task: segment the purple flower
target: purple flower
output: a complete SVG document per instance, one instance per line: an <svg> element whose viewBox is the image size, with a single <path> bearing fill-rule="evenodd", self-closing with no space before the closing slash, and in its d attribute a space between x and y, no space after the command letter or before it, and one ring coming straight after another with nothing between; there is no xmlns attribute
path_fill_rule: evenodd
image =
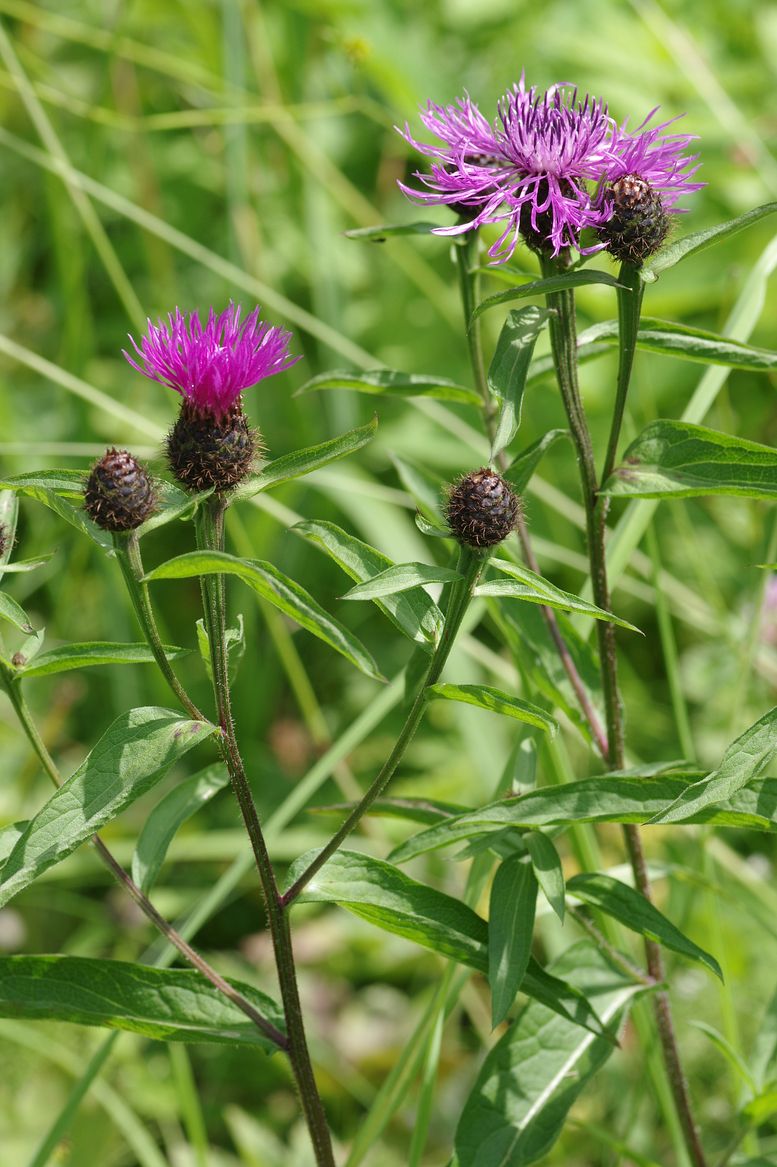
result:
<svg viewBox="0 0 777 1167"><path fill-rule="evenodd" d="M160 319L154 326L149 319L147 331L139 347L130 334L130 340L140 360L140 365L123 349L123 355L133 367L144 375L173 389L198 410L223 417L238 400L243 390L271 375L290 367L300 358L290 356L286 350L292 333L260 321L258 306L241 323L241 307L231 303L218 317L211 307L204 327L196 310L187 317L177 308L174 314L168 314L167 324Z"/></svg>
<svg viewBox="0 0 777 1167"><path fill-rule="evenodd" d="M578 101L576 88L563 82L540 94L535 86L526 90L523 76L498 104L498 119L493 129L468 98L445 108L430 104L421 120L443 143L443 147L417 144L406 129L404 137L422 152L436 159L429 175L417 174L428 190L418 192L403 186L404 193L423 202L463 205L476 211L466 222L435 230L440 234L457 234L489 223L499 223L504 229L488 253L500 263L510 257L522 231L532 245L555 255L568 246L578 247L581 229L601 226L612 214L600 185L591 195L585 183L598 183L616 161L614 150L615 126L601 100L588 98Z"/></svg>
<svg viewBox="0 0 777 1167"><path fill-rule="evenodd" d="M649 184L650 188L659 194L664 211L678 211L674 204L680 196L698 191L705 183L690 181L699 167L698 154L682 155L690 143L696 140L696 135L676 134L665 134L665 130L679 119L675 118L648 129L646 127L658 109L653 109L634 134L629 133L626 122L617 130L613 158L607 167L606 176L608 182L613 183L628 175L636 177Z"/></svg>

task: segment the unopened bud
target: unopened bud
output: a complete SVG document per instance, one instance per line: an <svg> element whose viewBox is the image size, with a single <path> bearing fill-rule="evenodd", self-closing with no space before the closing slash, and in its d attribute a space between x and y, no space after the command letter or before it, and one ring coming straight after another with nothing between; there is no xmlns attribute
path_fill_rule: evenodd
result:
<svg viewBox="0 0 777 1167"><path fill-rule="evenodd" d="M606 243L607 249L616 259L638 265L658 250L665 239L669 228L669 219L659 193L653 189L647 181L634 174L627 174L613 183L611 190L614 208L613 214L609 221L600 228L598 233L601 241Z"/></svg>
<svg viewBox="0 0 777 1167"><path fill-rule="evenodd" d="M493 546L505 539L514 529L520 513L521 503L511 486L493 470L484 467L469 473L450 489L447 502L447 518L451 531L459 543L474 548L485 548Z"/></svg>
<svg viewBox="0 0 777 1167"><path fill-rule="evenodd" d="M154 511L156 501L150 476L144 467L128 451L111 448L93 467L85 484L84 505L88 515L100 528L113 532L131 531L141 525Z"/></svg>

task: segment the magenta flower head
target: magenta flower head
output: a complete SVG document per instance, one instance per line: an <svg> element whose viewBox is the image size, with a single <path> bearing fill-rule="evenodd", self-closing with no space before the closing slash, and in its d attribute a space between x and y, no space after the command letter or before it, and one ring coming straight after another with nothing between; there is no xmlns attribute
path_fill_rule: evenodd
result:
<svg viewBox="0 0 777 1167"><path fill-rule="evenodd" d="M125 350L123 354L132 366L146 376L174 389L190 404L204 413L222 416L230 411L244 390L260 381L293 365L300 358L290 356L287 351L291 333L260 321L258 306L241 322L241 307L232 304L218 316L211 307L204 327L196 310L187 317L177 308L174 314L169 314L167 323L160 320L154 326L149 319L147 332L139 347L131 335L130 340L140 360L139 365Z"/></svg>
<svg viewBox="0 0 777 1167"><path fill-rule="evenodd" d="M670 223L668 213L682 213L675 204L680 196L700 190L705 184L692 180L699 166L698 155L684 153L695 139L694 135L668 134L664 133L677 119L667 121L649 129L645 128L657 110L653 110L633 135L629 133L626 123L617 130L613 158L607 167L604 197L612 206L612 216L599 233L599 238L616 258L638 265L659 248L668 233Z"/></svg>
<svg viewBox="0 0 777 1167"><path fill-rule="evenodd" d="M167 454L173 474L189 489L197 491L212 488L222 493L247 477L260 446L259 434L249 426L242 407L242 390L293 365L299 358L288 355L289 332L260 321L257 307L241 322L241 308L232 304L218 316L211 307L204 327L196 311L187 317L179 310L153 325L150 320L140 346L129 336L140 363L124 350L126 360L144 375L175 390L183 398L180 415L167 440Z"/></svg>
<svg viewBox="0 0 777 1167"><path fill-rule="evenodd" d="M586 227L600 227L613 212L597 185L592 194L587 184L598 184L615 158L613 150L615 127L602 101L586 97L580 102L576 88L563 82L541 93L534 86L527 90L523 76L498 104L498 118L493 129L468 98L446 108L430 105L421 120L443 142L442 146L420 145L405 131L406 140L434 159L429 175L417 174L428 190L415 192L402 185L403 192L420 201L466 206L473 211L467 221L435 230L440 234L458 234L490 222L502 225L502 233L488 252L497 263L510 258L521 233L535 250L556 256L567 247L579 247L580 232Z"/></svg>

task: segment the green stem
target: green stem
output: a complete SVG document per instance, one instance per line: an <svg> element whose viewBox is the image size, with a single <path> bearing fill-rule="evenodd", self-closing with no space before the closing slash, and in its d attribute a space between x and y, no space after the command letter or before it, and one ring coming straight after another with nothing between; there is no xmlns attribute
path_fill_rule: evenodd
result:
<svg viewBox="0 0 777 1167"><path fill-rule="evenodd" d="M358 824L364 815L387 788L419 725L426 707L428 688L438 680L452 648L485 561L483 554L463 546L460 551L458 570L463 578L452 585L443 632L398 738L385 763L367 791L330 840L282 897L285 906L292 903L315 874L338 849Z"/></svg>
<svg viewBox="0 0 777 1167"><path fill-rule="evenodd" d="M478 231L469 231L454 248L459 278L459 286L472 374L483 401L482 411L485 431L492 450L496 431L496 413L488 385L482 349L480 317L472 317L479 298L478 248L479 240ZM553 608L542 606L541 610L550 635L600 754L605 759L607 755L607 738L597 712L590 698L561 631ZM525 564L536 574L541 574L540 567L534 552L523 512L519 511L516 528ZM500 450L495 458L502 474L507 468L507 458L504 450Z"/></svg>
<svg viewBox="0 0 777 1167"><path fill-rule="evenodd" d="M547 295L548 306L553 312L549 323L551 346L558 382L576 450L586 519L587 543L594 600L599 607L609 611L610 601L605 549L606 507L599 504L598 485L591 438L579 390L577 374L577 349L574 294L570 289ZM687 1149L694 1167L707 1167L691 1106L687 1084L681 1063L668 993L661 991L654 996L654 1012L676 1111L682 1127ZM617 670L617 649L614 625L600 621L597 625L601 673L607 720L607 761L611 769L622 769L625 763L624 733ZM638 827L624 825L624 837L637 888L652 903L652 892ZM646 937L645 945L649 977L659 983L666 979L660 945ZM618 386L621 418L628 386L627 372L622 361L624 382ZM542 258L544 276L558 275L558 264L550 258ZM611 448L617 447L619 424L611 436ZM633 322L622 325L622 334L634 329ZM631 313L634 302L625 300Z"/></svg>
<svg viewBox="0 0 777 1167"><path fill-rule="evenodd" d="M315 1079L306 1038L288 918L279 890L237 741L232 713L225 631L225 593L223 576L203 576L205 600L204 616L210 645L213 682L219 721L222 731L221 749L251 844L263 894L273 946L288 1036L287 1050L314 1151L318 1167L334 1167L334 1158L327 1121ZM224 548L224 515L227 503L223 497L217 495L208 500L198 519L198 546L220 551Z"/></svg>
<svg viewBox="0 0 777 1167"><path fill-rule="evenodd" d="M192 701L178 679L166 655L157 627L147 586L143 581L144 571L137 534L133 531L126 535L114 533L114 543L117 559L139 622L154 657L167 683L185 710L193 720L207 720Z"/></svg>
<svg viewBox="0 0 777 1167"><path fill-rule="evenodd" d="M157 910L145 894L124 870L99 836L95 834L91 841L102 861L154 926L178 950L180 954L216 988L248 1016L261 1032L280 1048L287 1049L288 1042L286 1036L256 1010L252 1004L203 959ZM22 692L21 679L13 676L5 666L0 666L2 682L26 736L54 786L58 788L62 785L62 777L42 738Z"/></svg>

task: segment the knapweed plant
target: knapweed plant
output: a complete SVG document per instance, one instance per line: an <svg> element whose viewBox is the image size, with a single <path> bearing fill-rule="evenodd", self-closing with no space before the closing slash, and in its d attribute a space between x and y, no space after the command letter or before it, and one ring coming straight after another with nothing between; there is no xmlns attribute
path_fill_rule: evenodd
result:
<svg viewBox="0 0 777 1167"><path fill-rule="evenodd" d="M418 1080L417 1114L401 1161L420 1166L433 1117L442 1030L470 982L490 995L487 1046L439 1162L464 1167L516 1167L544 1160L604 1063L630 1059L657 1093L662 1122L653 1147L631 1152L628 1131L603 1131L604 1163L734 1164L741 1143L758 1164L758 1128L775 1108L774 1010L766 1018L768 1056L743 1072L743 1102L721 1147L699 1123L673 1015L664 951L720 976L716 953L686 933L655 889L644 846L655 823L677 831L702 824L770 831L777 826L777 779L765 776L777 739L777 709L739 730L710 773L692 756L673 761L660 739L647 760L629 750L628 724L641 710L624 708L618 678L620 640L641 634L612 608L612 581L647 524L639 509L613 539L614 501L730 495L769 500L777 494L777 454L769 447L702 427L705 404L693 398L682 418L656 420L627 444L621 439L633 365L642 347L717 364L773 369L776 355L731 339L641 315L645 287L676 265L776 209L773 203L710 230L683 235L677 225L700 186L695 139L653 113L633 129L612 119L606 104L563 82L542 93L521 78L487 117L469 97L421 112L426 137L407 126L403 137L426 161L402 189L413 202L447 208L451 222L360 230L366 239L416 233L446 236L461 295L462 382L386 369L324 373L302 387L448 400L482 452L448 485L401 462L402 486L416 498L426 560L399 563L329 520L304 519L293 530L331 559L354 584L339 599L374 603L402 645L403 668L385 703L328 753L329 773L394 705L403 709L399 732L359 794L317 816L320 846L281 863L255 802L263 774L248 772L232 705L233 684L250 686L265 666L263 649L228 624L229 594L245 588L380 685L387 669L352 631L351 606L312 594L275 565L230 547L230 520L252 498L361 450L374 434L376 421L310 447L280 452L248 423L242 394L297 361L293 336L232 304L219 313L175 310L133 339L124 356L135 371L180 395L180 410L165 444L169 475L159 479L117 438L91 470L30 473L2 481L2 571L35 568L14 558L18 498L45 504L104 551L133 608L143 641L63 644L49 649L11 593L0 595L0 615L8 627L0 674L19 724L56 790L34 816L1 832L0 906L88 842L167 943L139 963L67 955L4 956L0 961L0 1013L108 1026L164 1041L237 1043L288 1059L317 1167L367 1162L386 1124ZM437 955L440 978L361 1132L345 1131L321 1101L315 1022L308 1025L295 963L294 910L301 904L338 906ZM277 984L248 984L221 973L191 945L195 931L230 891L223 887L176 927L153 905L154 884L178 827L228 782L242 815L277 970ZM26 701L36 678L62 669L154 661L169 687L170 707L131 708L106 729L73 774L61 775ZM489 719L500 714L514 730L509 762L477 806L452 805L430 798L422 772L397 795L392 784L419 727L435 702L462 702L482 710L482 752L489 755ZM546 451L564 438L578 469L589 583L573 595L540 574L524 492ZM129 871L98 833L192 751L204 765L151 808ZM578 366L615 346L618 354L609 433L595 444L578 384ZM162 642L154 599L166 588L190 595L199 580L202 611L185 647ZM526 445L520 431L538 381L556 386L567 422ZM43 1136L34 1164L49 1162L110 1050L111 1036L93 1057L64 1112ZM614 319L577 335L575 294L589 284L613 298ZM473 683L455 672L457 637L479 646L504 683ZM191 541L184 553L146 563L143 539L174 523ZM433 851L463 865L461 897L439 890ZM405 827L392 854L363 826L380 814ZM546 909L558 917L561 942L551 959L534 926ZM484 351L482 317L508 311L493 352ZM192 678L205 669L213 698L201 709L191 697ZM607 838L621 853L605 863L596 825L620 824ZM501 290L482 298L483 277L501 282ZM303 785L291 818L317 789ZM337 1033L325 1064L338 1064Z"/></svg>

